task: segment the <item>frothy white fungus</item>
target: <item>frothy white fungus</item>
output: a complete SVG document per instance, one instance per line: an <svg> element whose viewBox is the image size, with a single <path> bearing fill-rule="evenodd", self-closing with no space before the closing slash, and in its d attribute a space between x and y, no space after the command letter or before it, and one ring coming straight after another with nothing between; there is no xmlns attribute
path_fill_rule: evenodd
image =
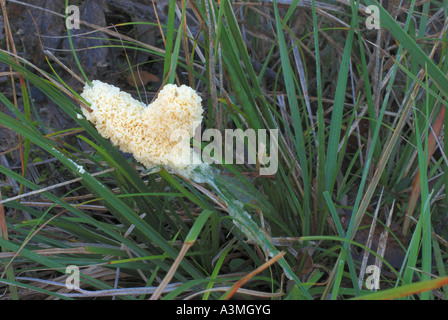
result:
<svg viewBox="0 0 448 320"><path fill-rule="evenodd" d="M137 161L141 163L147 168L161 165L170 169L185 173L194 167L192 159L198 157L189 146L190 139L194 134L196 127L201 123L203 110L201 104L201 97L191 88L184 85L178 87L172 84L168 84L160 91L156 100L148 106L141 102L136 100L129 94L112 85L107 84L94 79L91 87L86 85L81 96L91 104L92 113L83 108L83 113L87 120L93 123L98 131L103 137L107 138L124 152L132 153Z"/></svg>

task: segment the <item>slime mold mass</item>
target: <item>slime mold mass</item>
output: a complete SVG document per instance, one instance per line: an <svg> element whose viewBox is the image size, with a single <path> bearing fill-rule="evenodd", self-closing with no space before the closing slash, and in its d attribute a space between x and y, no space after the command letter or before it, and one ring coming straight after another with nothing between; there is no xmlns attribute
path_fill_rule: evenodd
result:
<svg viewBox="0 0 448 320"><path fill-rule="evenodd" d="M194 134L196 127L201 123L203 110L201 104L201 97L191 88L184 85L178 87L172 84L168 84L160 91L156 100L147 106L143 103L136 100L129 94L112 85L107 84L94 79L92 86L86 85L81 96L91 104L92 113L83 108L83 113L87 120L93 123L100 134L111 141L117 147L124 152L132 153L136 160L148 168L160 165L176 171L188 171L191 167L191 157L198 157L190 147L190 139Z"/></svg>

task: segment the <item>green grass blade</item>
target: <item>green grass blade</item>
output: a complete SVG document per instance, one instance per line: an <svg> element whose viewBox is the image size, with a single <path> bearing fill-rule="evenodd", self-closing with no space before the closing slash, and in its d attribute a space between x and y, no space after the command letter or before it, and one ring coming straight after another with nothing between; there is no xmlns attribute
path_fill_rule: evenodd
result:
<svg viewBox="0 0 448 320"><path fill-rule="evenodd" d="M303 223L303 234L306 235L310 234L310 227L311 223L310 218L310 206L309 199L310 201L309 187L310 181L308 175L308 162L306 158L305 145L305 140L303 135L302 120L296 96L296 89L293 74L288 55L288 51L283 33L283 25L279 13L276 0L273 1L274 7L274 11L276 22L277 37L279 42L279 48L283 73L287 94L289 104L293 121L294 134L293 135L300 165L302 170L302 176L305 195L304 196L304 201L303 208L305 220Z"/></svg>
<svg viewBox="0 0 448 320"><path fill-rule="evenodd" d="M419 282L387 290L381 291L374 293L368 294L353 298L353 300L387 300L396 299L404 297L415 294L427 292L441 287L448 284L448 277L439 278L420 282Z"/></svg>

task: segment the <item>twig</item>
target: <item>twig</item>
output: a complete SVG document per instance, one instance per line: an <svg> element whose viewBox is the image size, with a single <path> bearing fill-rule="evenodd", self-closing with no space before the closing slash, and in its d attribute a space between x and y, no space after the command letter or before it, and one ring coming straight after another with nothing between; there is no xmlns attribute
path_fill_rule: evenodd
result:
<svg viewBox="0 0 448 320"><path fill-rule="evenodd" d="M1 49L0 48L0 52L2 52L15 58L23 62L37 71L53 84L65 94L74 100L84 108L90 112L92 112L92 109L83 101L77 98L75 95L62 85L51 77L46 73L38 67L29 61L17 55L5 50Z"/></svg>
<svg viewBox="0 0 448 320"><path fill-rule="evenodd" d="M293 45L293 50L292 48L294 58L299 76L301 86L305 102L309 117L310 125L311 129L310 130L313 136L316 147L318 146L318 141L315 130L315 126L312 114L310 102L308 92L305 73L302 61L299 50L297 45L294 45L295 41L291 36L291 42Z"/></svg>
<svg viewBox="0 0 448 320"><path fill-rule="evenodd" d="M269 267L280 259L285 255L285 252L279 252L278 254L250 273L241 279L230 288L226 293L223 298L226 300L230 299L244 284L256 275L261 272L265 269Z"/></svg>
<svg viewBox="0 0 448 320"><path fill-rule="evenodd" d="M91 254L93 253L85 249L85 247L76 247L74 248L53 248L49 249L29 250L32 252L39 255L45 256L49 256L63 254ZM15 252L1 252L0 254L0 258L2 259L9 258L16 256L18 254Z"/></svg>
<svg viewBox="0 0 448 320"><path fill-rule="evenodd" d="M156 287L136 287L132 288L110 289L93 291L81 289L81 288L75 290L79 293L57 293L60 295L67 297L74 297L78 298L87 297L102 297L111 296L134 295L139 295L150 294L156 291ZM31 281L48 285L66 288L66 284L61 282L54 281L28 277L17 277L16 280L20 280ZM170 292L174 290L178 287L182 285L182 283L174 283L166 286L164 292ZM23 287L19 284L17 284L18 287ZM0 283L3 282L0 278ZM24 288L30 289L26 287Z"/></svg>
<svg viewBox="0 0 448 320"><path fill-rule="evenodd" d="M270 299L275 298L280 298L286 294L283 292L270 293L241 288L236 289L236 293L245 294L251 296ZM218 292L227 291L232 287L217 287L213 288L200 291L190 295L183 300L189 300L199 295L209 292Z"/></svg>
<svg viewBox="0 0 448 320"><path fill-rule="evenodd" d="M150 300L157 300L165 290L177 270L177 269L185 255L189 249L194 243L194 241L192 242L185 242L182 247L179 253L170 269L163 280L157 288L151 297Z"/></svg>
<svg viewBox="0 0 448 320"><path fill-rule="evenodd" d="M380 197L378 201L377 206L375 210L370 229L366 245L370 250L372 244L372 240L374 236L375 229L377 221L378 211L379 213L379 208L381 204L382 194L383 196L384 187L381 192ZM365 250L364 251L361 267L360 269L359 282L359 286L361 289L368 259L369 255L369 251ZM374 288L379 287L375 285ZM376 280L375 283L376 284Z"/></svg>
<svg viewBox="0 0 448 320"><path fill-rule="evenodd" d="M216 88L215 77L215 66L214 51L212 33L212 15L211 11L212 9L210 4L208 0L206 0L206 10L207 16L209 20L208 27L208 35L210 44L209 49L209 70L210 90L213 109L214 113L215 122L218 131L222 132L222 122L221 113L218 109L218 104ZM219 45L216 42L215 45ZM216 25L215 28L216 30Z"/></svg>
<svg viewBox="0 0 448 320"><path fill-rule="evenodd" d="M391 223L392 217L395 202L394 198L392 205L392 207L389 213L386 223L386 227L383 232L382 232L378 241L378 245L377 252L381 258L383 258L386 250L388 236L389 232L388 231ZM373 274L374 278L374 282L375 286L372 288L379 288L379 280L380 272L376 272ZM377 270L381 270L383 261L377 256L375 260L375 266L379 269Z"/></svg>
<svg viewBox="0 0 448 320"><path fill-rule="evenodd" d="M53 185L48 187L33 191L13 197L3 200L0 201L0 204L7 203L7 202L16 200L29 196L42 193L50 190L64 186L70 184L80 181L84 178L80 177L68 181ZM95 176L110 172L114 170L114 168L110 168L96 173L91 174L91 176Z"/></svg>
<svg viewBox="0 0 448 320"><path fill-rule="evenodd" d="M46 221L40 226L30 235L24 240L19 248L15 253L14 251L14 255L9 261L0 277L1 278L3 278L8 269L14 260L25 246L34 236L40 232L40 230L53 220L58 217L63 213L67 211L68 210L65 210L58 214L57 214Z"/></svg>
<svg viewBox="0 0 448 320"><path fill-rule="evenodd" d="M125 40L138 44L144 47L162 54L164 54L165 50L155 47L143 42L134 39L125 35L116 32L109 29L114 27L113 26L103 27L87 22L83 20L79 20L80 24L82 24L95 30L105 33L114 37L120 37ZM40 10L45 11L65 19L65 15L58 13L54 11L30 4L15 0L8 0L8 2L16 3L22 5L34 8Z"/></svg>
<svg viewBox="0 0 448 320"><path fill-rule="evenodd" d="M43 49L44 53L52 59L66 71L71 75L77 80L84 85L87 83L81 78L57 58L52 54L49 50Z"/></svg>

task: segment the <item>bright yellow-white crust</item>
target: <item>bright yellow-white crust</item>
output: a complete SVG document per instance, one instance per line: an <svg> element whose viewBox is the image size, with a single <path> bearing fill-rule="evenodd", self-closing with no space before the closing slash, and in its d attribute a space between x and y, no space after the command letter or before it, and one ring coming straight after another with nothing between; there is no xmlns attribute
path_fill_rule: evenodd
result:
<svg viewBox="0 0 448 320"><path fill-rule="evenodd" d="M107 138L124 152L132 153L136 160L148 168L158 165L162 165L168 168L181 171L191 164L190 156L193 152L189 145L190 139L193 135L196 128L202 121L202 112L201 99L193 89L184 85L178 87L172 84L168 84L160 91L156 100L148 106L136 100L129 94L112 85L107 84L94 79L91 87L86 85L81 96L87 100L91 105L92 112L83 109L83 113L86 119L93 123L101 135Z"/></svg>

